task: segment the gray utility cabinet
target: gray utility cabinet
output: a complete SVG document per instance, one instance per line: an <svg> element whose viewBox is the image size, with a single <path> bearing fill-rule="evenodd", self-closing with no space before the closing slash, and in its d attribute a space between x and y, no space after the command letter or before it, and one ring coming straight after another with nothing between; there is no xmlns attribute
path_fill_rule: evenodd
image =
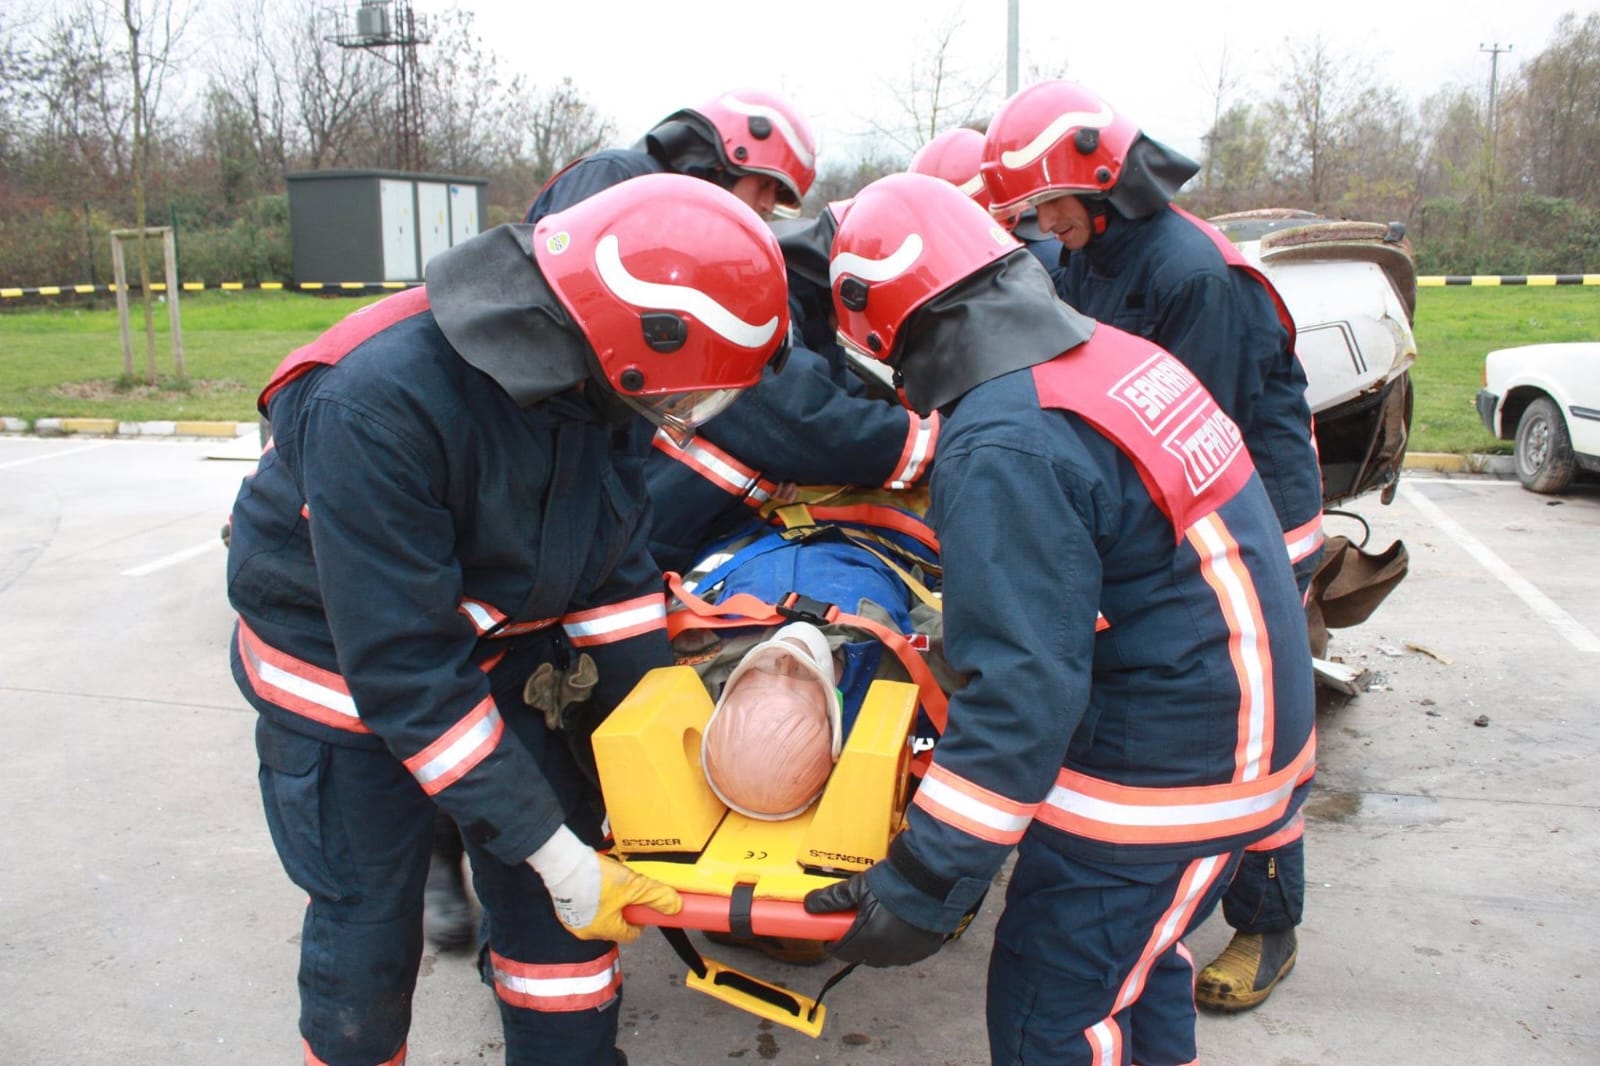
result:
<svg viewBox="0 0 1600 1066"><path fill-rule="evenodd" d="M375 170L322 170L287 174L294 282L298 283L411 282L421 280L427 263L434 255L479 233L487 211L485 178Z"/></svg>

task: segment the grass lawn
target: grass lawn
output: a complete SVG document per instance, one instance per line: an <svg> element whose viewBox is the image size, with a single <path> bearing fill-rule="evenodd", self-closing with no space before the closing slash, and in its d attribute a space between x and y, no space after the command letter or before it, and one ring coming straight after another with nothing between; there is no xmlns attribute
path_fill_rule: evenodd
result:
<svg viewBox="0 0 1600 1066"><path fill-rule="evenodd" d="M1420 452L1512 452L1511 441L1498 441L1483 427L1474 407L1474 398L1482 383L1484 355L1493 349L1531 344L1576 341L1600 341L1600 288L1589 286L1558 287L1472 287L1420 288L1415 327L1418 355L1412 374L1415 394L1410 450Z"/></svg>
<svg viewBox="0 0 1600 1066"><path fill-rule="evenodd" d="M180 306L188 386L180 388L174 380L166 304L154 305L158 387L144 385L145 345L142 310L136 303L131 309L135 381L124 381L120 333L114 305L56 304L5 310L0 316L0 415L30 419L42 417L107 417L125 421L168 419L255 421L255 399L268 375L289 351L307 342L351 311L379 298L318 296L296 293L250 292L183 293Z"/></svg>
<svg viewBox="0 0 1600 1066"><path fill-rule="evenodd" d="M161 388L123 382L119 331L114 308L61 304L3 309L0 313L0 415L29 419L57 416L108 417L126 421L165 419L255 420L254 399L269 373L291 349L305 343L346 314L378 298L254 292L197 292L181 296L188 388L173 387L165 305L157 306L156 321ZM1510 451L1510 442L1495 442L1479 423L1472 401L1482 381L1482 358L1488 350L1522 344L1600 339L1600 287L1453 287L1420 289L1416 327L1419 355L1413 371L1416 396L1411 443L1413 451ZM135 375L142 382L144 351L141 312L134 308Z"/></svg>

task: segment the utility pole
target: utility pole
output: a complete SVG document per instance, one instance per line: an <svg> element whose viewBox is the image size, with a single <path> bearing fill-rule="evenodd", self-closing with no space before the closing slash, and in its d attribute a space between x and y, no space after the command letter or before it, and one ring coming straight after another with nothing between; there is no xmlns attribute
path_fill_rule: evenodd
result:
<svg viewBox="0 0 1600 1066"><path fill-rule="evenodd" d="M1491 69L1488 92L1487 156L1485 174L1488 201L1492 204L1494 193L1494 174L1497 156L1496 152L1497 114L1496 106L1498 58L1501 53L1510 53L1512 46L1500 46L1497 42L1486 46L1480 43L1479 51L1491 55Z"/></svg>
<svg viewBox="0 0 1600 1066"><path fill-rule="evenodd" d="M1018 92L1019 66L1019 12L1020 0L1008 0L1007 9L1007 55L1006 78L1006 94L1008 98Z"/></svg>
<svg viewBox="0 0 1600 1066"><path fill-rule="evenodd" d="M420 30L409 0L360 0L356 13L356 32L336 35L326 39L344 48L359 48L383 58L396 68L398 100L395 115L395 166L402 171L419 171L425 166L423 146L424 135L419 66L417 47L430 41L428 35ZM388 56L389 48L398 51L398 59Z"/></svg>

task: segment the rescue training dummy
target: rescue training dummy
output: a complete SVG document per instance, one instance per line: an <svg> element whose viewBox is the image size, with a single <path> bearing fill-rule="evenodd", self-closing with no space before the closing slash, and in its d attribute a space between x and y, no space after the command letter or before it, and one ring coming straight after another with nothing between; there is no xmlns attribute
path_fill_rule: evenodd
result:
<svg viewBox="0 0 1600 1066"><path fill-rule="evenodd" d="M826 637L812 624L796 621L747 651L726 681L704 734L700 756L710 788L732 809L755 818L780 821L800 813L819 797L840 751L842 740L840 697L835 685L833 657Z"/></svg>
<svg viewBox="0 0 1600 1066"><path fill-rule="evenodd" d="M940 457L932 475L930 516L941 550L945 658L968 682L950 696L947 727L884 861L805 897L811 913L857 912L849 931L830 948L839 959L883 967L913 963L937 952L968 917L1014 847L1018 854L996 930L986 995L992 1061L1174 1065L1196 1061L1193 969L1180 940L1214 909L1245 846L1281 830L1300 810L1314 770L1312 674L1303 612L1277 519L1236 427L1189 371L1156 345L1085 317L1056 299L1048 273L1015 239L951 184L920 174L886 176L860 193L841 216L830 267L841 332L860 356L887 363L913 410L942 413Z"/></svg>
<svg viewBox="0 0 1600 1066"><path fill-rule="evenodd" d="M598 787L584 771L593 730L649 670L672 663L659 570L647 552L647 501L630 432L637 417L685 438L786 351L787 309L781 257L771 232L750 208L711 184L677 175L651 175L621 184L535 225L498 226L432 259L425 285L360 309L284 361L261 396L276 440L235 500L228 573L230 600L239 613L232 667L242 693L259 714L256 735L265 816L285 872L308 896L301 939L300 1030L306 1061L348 1066L403 1062L423 939L423 896L435 810L459 823L486 918L487 952L510 1064L615 1064L621 980L617 943L639 935L622 910L640 902L668 915L682 910L680 894L604 854ZM566 693L586 692L551 718L523 701L529 689ZM595 669L580 687L572 668L586 658Z"/></svg>

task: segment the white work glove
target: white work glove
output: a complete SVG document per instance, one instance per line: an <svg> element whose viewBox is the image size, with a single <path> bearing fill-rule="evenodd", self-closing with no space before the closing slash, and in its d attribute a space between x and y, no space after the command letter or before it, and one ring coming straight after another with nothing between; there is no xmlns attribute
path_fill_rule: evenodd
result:
<svg viewBox="0 0 1600 1066"><path fill-rule="evenodd" d="M526 861L539 874L551 896L558 919L575 937L632 943L643 929L622 918L623 907L639 903L667 915L679 913L683 904L675 889L634 872L622 863L585 845L565 824Z"/></svg>

